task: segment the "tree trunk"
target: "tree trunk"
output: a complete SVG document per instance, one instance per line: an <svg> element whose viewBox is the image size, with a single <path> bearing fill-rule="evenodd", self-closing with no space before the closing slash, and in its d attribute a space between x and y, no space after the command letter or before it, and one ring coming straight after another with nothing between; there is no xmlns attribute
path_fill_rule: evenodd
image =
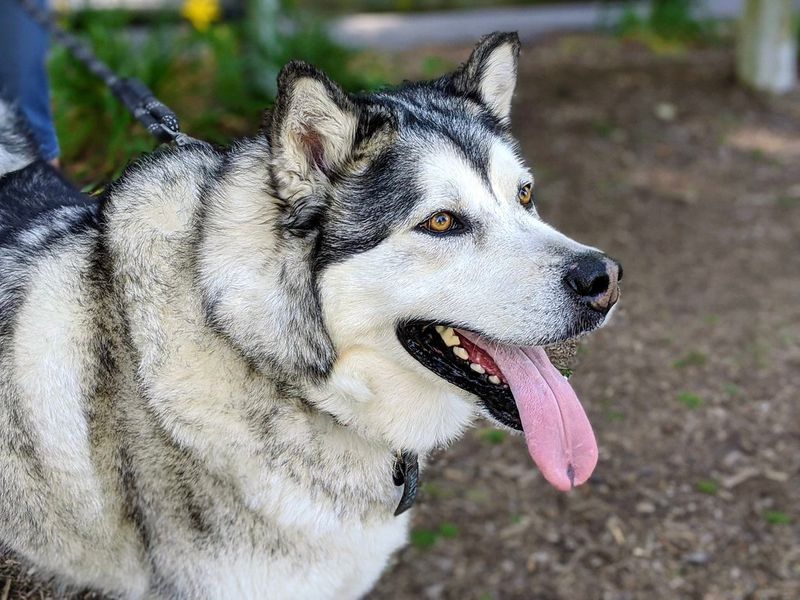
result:
<svg viewBox="0 0 800 600"><path fill-rule="evenodd" d="M738 45L737 69L740 80L756 90L774 93L784 93L791 89L797 82L797 42L792 11L792 0L747 0L741 23Z"/></svg>

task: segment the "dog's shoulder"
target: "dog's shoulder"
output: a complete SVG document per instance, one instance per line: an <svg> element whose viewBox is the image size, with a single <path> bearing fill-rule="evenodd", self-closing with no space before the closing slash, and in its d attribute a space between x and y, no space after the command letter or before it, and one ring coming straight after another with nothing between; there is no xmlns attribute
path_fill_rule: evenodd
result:
<svg viewBox="0 0 800 600"><path fill-rule="evenodd" d="M182 147L162 147L130 164L118 179L108 187L101 203L101 217L107 242L111 251L124 260L135 260L145 248L152 254L160 254L180 244L181 240L188 241L195 233L209 189L224 171L228 151L197 145Z"/></svg>

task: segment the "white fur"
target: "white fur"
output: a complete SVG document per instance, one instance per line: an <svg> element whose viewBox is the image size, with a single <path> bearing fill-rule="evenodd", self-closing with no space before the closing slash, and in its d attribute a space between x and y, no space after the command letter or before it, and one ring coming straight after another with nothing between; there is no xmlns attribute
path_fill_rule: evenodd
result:
<svg viewBox="0 0 800 600"><path fill-rule="evenodd" d="M503 122L507 122L510 115L512 100L516 82L516 60L512 45L507 43L501 45L493 51L487 60L479 82L479 92L483 100L494 114Z"/></svg>
<svg viewBox="0 0 800 600"><path fill-rule="evenodd" d="M395 447L401 444L422 454L459 436L478 412L477 398L425 369L402 348L393 331L399 319L413 317L445 322L462 322L485 333L526 346L541 343L542 336L556 336L563 326L565 301L557 252L588 249L554 230L520 205L516 196L520 183L533 180L528 170L504 142L494 144L490 164L490 189L456 149L443 142L420 150L424 157L419 178L427 195L411 215L405 227L374 248L326 270L320 286L327 327L339 354L329 383L318 404L344 422ZM440 209L465 214L484 227L477 240L471 236L437 238L417 232L416 225Z"/></svg>

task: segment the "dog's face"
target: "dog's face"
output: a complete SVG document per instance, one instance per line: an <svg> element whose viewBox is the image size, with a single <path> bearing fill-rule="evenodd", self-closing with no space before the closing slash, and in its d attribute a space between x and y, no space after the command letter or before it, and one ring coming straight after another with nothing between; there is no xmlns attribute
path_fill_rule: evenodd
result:
<svg viewBox="0 0 800 600"><path fill-rule="evenodd" d="M337 355L321 405L340 419L403 448L425 450L458 434L478 410L503 425L525 430L532 456L550 481L563 490L587 479L595 464L596 447L585 415L562 377L551 367L540 346L579 335L602 325L618 297L619 265L598 251L571 240L544 223L536 213L535 180L509 131L509 116L516 77L518 42L515 35L497 34L484 38L461 69L436 81L357 98L348 97L322 75L302 64L289 65L281 77L281 92L272 123L275 189L290 205L284 225L298 236L314 231L317 284L324 324Z"/></svg>

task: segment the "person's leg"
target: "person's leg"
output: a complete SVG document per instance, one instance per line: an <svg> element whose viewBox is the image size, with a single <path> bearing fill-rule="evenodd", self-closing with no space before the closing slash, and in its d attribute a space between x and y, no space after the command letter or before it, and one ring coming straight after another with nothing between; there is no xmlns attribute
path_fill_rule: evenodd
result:
<svg viewBox="0 0 800 600"><path fill-rule="evenodd" d="M28 121L31 131L39 146L42 159L50 161L57 159L60 152L51 113L49 91L45 63L49 42L47 33L20 8L16 0L0 0L0 73L0 94L7 99L16 103ZM45 6L48 0L38 0L41 6Z"/></svg>

